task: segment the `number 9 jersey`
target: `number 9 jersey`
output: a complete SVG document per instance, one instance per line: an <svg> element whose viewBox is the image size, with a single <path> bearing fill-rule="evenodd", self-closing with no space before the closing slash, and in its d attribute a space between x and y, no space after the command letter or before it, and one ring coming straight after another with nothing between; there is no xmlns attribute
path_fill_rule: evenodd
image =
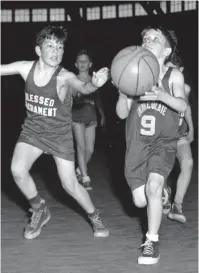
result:
<svg viewBox="0 0 199 273"><path fill-rule="evenodd" d="M125 176L128 183L132 190L143 185L147 182L148 176L151 173L156 173L163 176L165 181L173 168L175 160L177 148L177 141L179 138L179 113L160 101L144 101L134 100L131 107L126 123L126 144L125 167ZM162 84L166 92L172 94L169 88L169 78L173 68L169 67L162 80Z"/></svg>

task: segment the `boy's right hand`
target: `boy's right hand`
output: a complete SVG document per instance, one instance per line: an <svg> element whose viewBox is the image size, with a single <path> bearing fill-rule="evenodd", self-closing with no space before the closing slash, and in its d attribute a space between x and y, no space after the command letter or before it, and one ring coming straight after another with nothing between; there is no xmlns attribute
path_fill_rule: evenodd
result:
<svg viewBox="0 0 199 273"><path fill-rule="evenodd" d="M127 99L128 97L123 93L119 90L118 90L120 98L122 98Z"/></svg>

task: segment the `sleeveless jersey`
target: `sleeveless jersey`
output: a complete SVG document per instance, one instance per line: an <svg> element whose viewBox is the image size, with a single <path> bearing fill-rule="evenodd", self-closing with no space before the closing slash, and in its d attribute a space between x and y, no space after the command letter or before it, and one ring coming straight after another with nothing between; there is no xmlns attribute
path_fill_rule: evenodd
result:
<svg viewBox="0 0 199 273"><path fill-rule="evenodd" d="M96 121L97 119L96 113L95 98L94 99L95 94L90 94L86 95L79 93L77 93L75 97L73 99L72 114L72 118L73 122L84 122L86 123L92 121Z"/></svg>
<svg viewBox="0 0 199 273"><path fill-rule="evenodd" d="M60 152L61 153L72 153L73 149L72 124L71 114L72 96L68 91L64 103L59 98L57 92L57 76L61 70L63 66L58 66L58 67L52 76L49 82L44 86L40 87L35 84L34 79L34 73L37 61L35 61L28 75L27 79L25 83L25 103L27 115L23 127L22 136L27 135L39 140L40 142L44 144L45 148L41 148L50 151L53 150L57 150L56 154Z"/></svg>
<svg viewBox="0 0 199 273"><path fill-rule="evenodd" d="M126 121L126 135L127 149L129 149L131 145L137 145L133 142L138 141L150 142L152 144L158 143L162 140L166 141L171 142L178 139L179 135L179 116L178 112L172 109L168 106L162 102L158 101L150 101L146 102L137 100L133 102L130 110L129 115ZM164 88L165 92L171 93L169 89L169 79L171 72L173 68L170 67L165 74L162 80L162 84Z"/></svg>

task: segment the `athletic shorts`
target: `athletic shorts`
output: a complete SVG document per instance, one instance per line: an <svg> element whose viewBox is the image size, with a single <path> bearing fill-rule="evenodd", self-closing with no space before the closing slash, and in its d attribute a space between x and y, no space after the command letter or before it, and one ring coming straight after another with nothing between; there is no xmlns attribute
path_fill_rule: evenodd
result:
<svg viewBox="0 0 199 273"><path fill-rule="evenodd" d="M93 126L97 126L97 121L81 121L75 122L77 121L74 122L73 120L73 123L82 124L84 124L85 128L88 128Z"/></svg>
<svg viewBox="0 0 199 273"><path fill-rule="evenodd" d="M63 141L58 137L53 138L51 139L44 136L40 136L38 137L32 134L31 136L30 132L27 132L26 130L23 130L20 135L17 142L23 142L33 146L36 147L44 152L44 153L64 159L68 161L73 161L74 163L74 155L73 138L69 137L67 140L65 136L65 140ZM57 139L57 141L54 140Z"/></svg>
<svg viewBox="0 0 199 273"><path fill-rule="evenodd" d="M131 153L130 155L127 148L125 159L125 177L129 186L132 191L141 186L146 184L148 177L150 173L155 173L160 175L164 177L165 182L173 168L175 162L177 150L177 141L167 142L169 141L159 141L155 145L153 144L142 141L137 141L131 149Z"/></svg>
<svg viewBox="0 0 199 273"><path fill-rule="evenodd" d="M183 119L182 124L179 128L179 136L178 145L185 144L187 144L189 142L187 137L188 131L188 126L186 121L184 120L186 119Z"/></svg>

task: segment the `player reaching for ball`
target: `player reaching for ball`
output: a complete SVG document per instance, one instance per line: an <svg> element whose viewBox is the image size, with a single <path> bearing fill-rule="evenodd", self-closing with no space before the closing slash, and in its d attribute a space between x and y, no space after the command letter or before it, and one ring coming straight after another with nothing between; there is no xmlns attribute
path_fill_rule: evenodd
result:
<svg viewBox="0 0 199 273"><path fill-rule="evenodd" d="M86 212L94 230L94 236L99 237L107 237L110 233L104 226L99 214L99 210L96 210L86 190L78 182L75 174L74 161L74 152L73 147L71 110L72 102L72 94L71 89L74 89L81 93L86 94L94 92L108 80L108 69L103 68L94 74L91 80L86 83L82 82L72 73L63 68L60 64L62 60L64 52L64 43L67 38L67 30L61 26L48 26L41 30L37 36L35 49L39 59L35 61L20 61L4 65L1 65L1 75L9 75L20 74L25 81L25 102L27 114L23 128L14 150L11 166L11 170L16 184L27 199L31 207L32 216L30 222L25 229L24 236L27 239L33 239L40 235L41 229L50 219L50 213L46 202L39 194L35 184L29 172L35 161L45 152L53 156L62 185L65 191L73 197Z"/></svg>
<svg viewBox="0 0 199 273"><path fill-rule="evenodd" d="M158 262L160 256L159 251L159 232L162 216L162 195L164 184L174 165L177 148L177 143L179 132L179 112L185 112L187 108L187 104L184 89L184 78L182 73L177 69L166 66L165 63L169 61L173 62L177 45L177 39L174 32L160 27L157 28L149 27L142 31L142 47L152 52L156 57L159 63L160 71L158 85L149 90L143 96L131 98L120 92L116 108L117 115L122 119L127 118L126 123L126 143L125 168L125 177L131 189L134 203L138 208L147 207L148 229L145 242L142 246L142 252L138 260L138 264L154 264ZM132 91L136 93L136 89Z"/></svg>

